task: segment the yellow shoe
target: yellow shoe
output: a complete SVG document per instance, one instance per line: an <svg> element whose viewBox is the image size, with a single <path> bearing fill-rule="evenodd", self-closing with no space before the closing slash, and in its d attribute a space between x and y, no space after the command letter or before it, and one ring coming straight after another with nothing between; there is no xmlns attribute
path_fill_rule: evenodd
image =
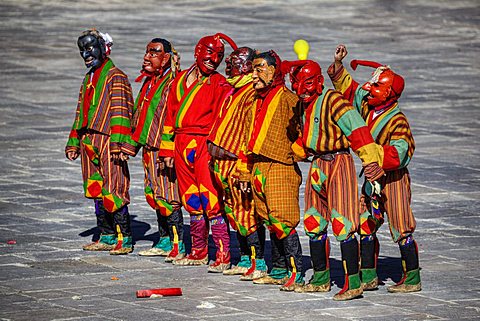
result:
<svg viewBox="0 0 480 321"><path fill-rule="evenodd" d="M256 270L254 270L253 273L246 275L242 275L240 278L241 281L251 281L262 278L268 275L266 271Z"/></svg>
<svg viewBox="0 0 480 321"><path fill-rule="evenodd" d="M112 255L125 255L129 253L133 252L133 247L122 247L118 249L114 249L109 252L111 256Z"/></svg>
<svg viewBox="0 0 480 321"><path fill-rule="evenodd" d="M326 283L321 285L315 285L310 283L301 287L297 287L294 291L298 293L320 292L328 292L331 290L331 286L330 283Z"/></svg>
<svg viewBox="0 0 480 321"><path fill-rule="evenodd" d="M344 301L353 299L358 297L362 295L363 294L363 290L361 287L356 289L351 289L344 292L340 291L340 292L334 295L333 300L338 301Z"/></svg>
<svg viewBox="0 0 480 321"><path fill-rule="evenodd" d="M143 256L167 256L170 251L166 251L162 249L154 247L151 248L147 250L143 250L138 253L138 255Z"/></svg>
<svg viewBox="0 0 480 321"><path fill-rule="evenodd" d="M259 284L278 285L282 285L288 281L288 276L286 276L280 279L276 279L271 277L268 275L265 276L260 278L258 278L253 280L254 285L255 284Z"/></svg>
<svg viewBox="0 0 480 321"><path fill-rule="evenodd" d="M404 283L402 284L390 286L387 289L388 292L393 293L403 293L416 292L421 291L421 283L420 283L413 285L409 285Z"/></svg>
<svg viewBox="0 0 480 321"><path fill-rule="evenodd" d="M379 281L377 276L376 278L369 282L365 283L361 283L362 289L365 291L371 291L376 290L378 289Z"/></svg>
<svg viewBox="0 0 480 321"><path fill-rule="evenodd" d="M248 267L234 266L229 269L223 271L223 275L242 275L248 271Z"/></svg>
<svg viewBox="0 0 480 321"><path fill-rule="evenodd" d="M95 242L89 243L83 246L82 245L83 250L88 251L109 251L114 249L115 248L115 244L112 244L112 245L97 241L98 242Z"/></svg>

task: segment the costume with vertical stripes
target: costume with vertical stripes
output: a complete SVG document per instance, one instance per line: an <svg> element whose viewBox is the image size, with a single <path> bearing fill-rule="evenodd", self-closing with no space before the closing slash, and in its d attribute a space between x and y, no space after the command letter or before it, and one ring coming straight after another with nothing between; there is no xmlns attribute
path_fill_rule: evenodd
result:
<svg viewBox="0 0 480 321"><path fill-rule="evenodd" d="M349 92L350 99L365 120L377 144L383 147L382 166L386 174L379 182L383 188L380 200L380 207L382 212L386 212L392 237L395 242L414 232L416 224L411 208L411 200L410 179L407 167L414 153L415 145L407 118L400 110L397 102L382 110L376 111L370 108L365 98L370 93L360 87L343 66L334 73L332 65L329 69L329 74L335 87L342 92ZM371 207L370 199L363 194L360 210L361 216L360 233L366 235L375 233L379 226L372 223L373 217L368 211ZM373 222L378 223L378 219Z"/></svg>

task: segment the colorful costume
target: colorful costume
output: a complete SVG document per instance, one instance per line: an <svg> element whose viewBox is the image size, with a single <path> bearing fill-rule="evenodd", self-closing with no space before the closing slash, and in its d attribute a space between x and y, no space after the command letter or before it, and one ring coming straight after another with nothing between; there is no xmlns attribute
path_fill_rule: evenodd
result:
<svg viewBox="0 0 480 321"><path fill-rule="evenodd" d="M350 148L357 154L366 166L379 162L378 150L362 118L351 104L337 91L324 89L320 66L315 61L297 61L295 70L291 74L293 87L301 99L301 104L304 109L302 142L309 156L313 157L306 184L304 225L306 233L310 239L310 247L314 276L307 286L298 289L298 292L321 292L330 290L329 245L327 234L328 223L331 223L334 236L340 243L345 274L345 283L343 289L334 296L334 300L349 300L362 294L358 265L358 243L355 235L358 225L358 190L354 163Z"/></svg>
<svg viewBox="0 0 480 321"><path fill-rule="evenodd" d="M400 96L404 86L403 78L392 72L389 68L376 63L354 60L351 67L355 69L357 64L361 64L377 68L372 79L362 87L354 80L343 66L329 68L329 74L335 87L345 95L359 111L366 122L377 144L382 146L382 166L386 174L379 182L383 189L379 195L371 194L369 190L370 185L365 183L362 193L360 224L361 244L361 262L362 282L366 289L376 289L378 284L376 269L379 247L376 232L383 222L383 213L387 213L392 239L399 244L402 257L404 277L397 285L389 288L390 292L412 292L421 290L417 246L412 237L416 224L410 205L411 201L410 176L407 167L413 155L415 147L414 141L407 118L399 109L397 100ZM380 96L372 93L372 86L377 83L387 88L384 98L377 104L372 100Z"/></svg>
<svg viewBox="0 0 480 321"><path fill-rule="evenodd" d="M173 81L167 103L167 113L164 125L164 134L160 151L160 157L173 157L176 168L180 196L184 207L191 214L190 229L192 240L192 252L184 259L173 262L180 265L206 264L208 259L208 220L210 223L214 242L217 248L217 259L212 268L216 268L219 264L226 268L230 266L229 240L228 227L225 221L222 200L222 189L216 183L212 173L208 168L210 156L207 150L207 137L226 97L230 94L232 87L228 84L223 76L213 70L209 70L207 75L202 69L212 66L217 67L223 56L223 45L218 36L209 36L201 39L196 50L197 63L187 70L180 72ZM191 84L187 87L187 79L194 71L198 75ZM213 58L203 51L207 47L213 49ZM203 64L202 57L206 57L207 61L216 60L212 63Z"/></svg>
<svg viewBox="0 0 480 321"><path fill-rule="evenodd" d="M282 284L281 290L293 291L296 286L303 284L302 265L302 253L298 235L295 229L300 220L299 197L299 188L301 184L301 173L296 162L298 158L291 147L297 139L299 134L299 114L294 111L298 100L295 94L285 88L280 59L274 50L254 56L254 88L258 91L254 103L254 113L250 128L250 136L246 146L253 162L251 183L253 190L255 209L269 230L272 248L272 260L273 268L267 276L253 280L257 284ZM267 78L262 79L262 72ZM265 84L259 88L260 83Z"/></svg>
<svg viewBox="0 0 480 321"><path fill-rule="evenodd" d="M113 160L112 155L120 152L121 144L126 140L126 135L130 130L130 120L132 113L133 102L130 84L126 75L113 64L112 60L104 56L103 60L93 72L86 75L80 90L75 119L65 151L68 157L71 153L80 154L81 158L85 197L94 199L97 218L97 225L100 230L100 238L98 242L85 246L84 250L106 250L111 249L111 254L125 254L133 251L130 217L128 212L129 196L129 173L127 163L120 160ZM86 40L86 46L106 45L103 42L99 44L98 34L90 31L83 34L79 39L79 43Z"/></svg>
<svg viewBox="0 0 480 321"><path fill-rule="evenodd" d="M165 167L160 169L157 162L166 111L165 105L169 87L173 79L173 74L170 61L166 67L155 72L166 70L158 75L144 72L136 81L140 81L143 76L147 76L135 102L130 139L122 147L122 151L134 157L139 148L143 146L142 157L145 175L144 182L147 203L156 211L160 238L156 245L149 250L141 251L138 255L153 256L159 255L167 257L167 261L182 258L185 252L183 240L183 217L180 199L178 193L176 173L174 169ZM150 58L149 50L158 56L158 52L170 55L172 61L174 53L169 42L161 38L157 38L152 40L147 47L147 52L144 59L148 62L155 58Z"/></svg>

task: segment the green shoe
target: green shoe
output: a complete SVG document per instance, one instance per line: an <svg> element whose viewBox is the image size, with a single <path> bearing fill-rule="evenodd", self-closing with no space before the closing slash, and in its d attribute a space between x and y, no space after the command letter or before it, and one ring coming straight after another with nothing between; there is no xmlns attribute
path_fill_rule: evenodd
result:
<svg viewBox="0 0 480 321"><path fill-rule="evenodd" d="M421 291L421 287L420 272L419 274L420 269L416 269L414 270L408 271L404 277L400 282L395 285L391 286L387 288L387 291L391 293L403 293L416 292Z"/></svg>
<svg viewBox="0 0 480 321"><path fill-rule="evenodd" d="M361 284L364 291L368 291L377 290L379 282L375 268L371 268L373 269L361 269Z"/></svg>
<svg viewBox="0 0 480 321"><path fill-rule="evenodd" d="M133 252L133 241L131 236L127 236L129 237L123 237L123 241L118 240L116 245L114 249L110 251L110 255L122 255L127 254Z"/></svg>
<svg viewBox="0 0 480 321"><path fill-rule="evenodd" d="M298 293L313 292L326 292L330 291L331 287L330 282L330 272L328 268L327 270L321 271L315 271L310 280L309 283L302 287L294 289L296 290L294 291Z"/></svg>

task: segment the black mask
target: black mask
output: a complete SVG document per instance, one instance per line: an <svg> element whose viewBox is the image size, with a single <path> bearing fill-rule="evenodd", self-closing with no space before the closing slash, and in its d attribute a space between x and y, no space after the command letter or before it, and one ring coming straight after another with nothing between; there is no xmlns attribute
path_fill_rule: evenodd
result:
<svg viewBox="0 0 480 321"><path fill-rule="evenodd" d="M98 39L92 35L86 35L78 38L78 42L77 43L80 51L80 55L81 55L85 62L86 67L94 70L101 66L103 62L104 62L106 58L104 41Z"/></svg>

